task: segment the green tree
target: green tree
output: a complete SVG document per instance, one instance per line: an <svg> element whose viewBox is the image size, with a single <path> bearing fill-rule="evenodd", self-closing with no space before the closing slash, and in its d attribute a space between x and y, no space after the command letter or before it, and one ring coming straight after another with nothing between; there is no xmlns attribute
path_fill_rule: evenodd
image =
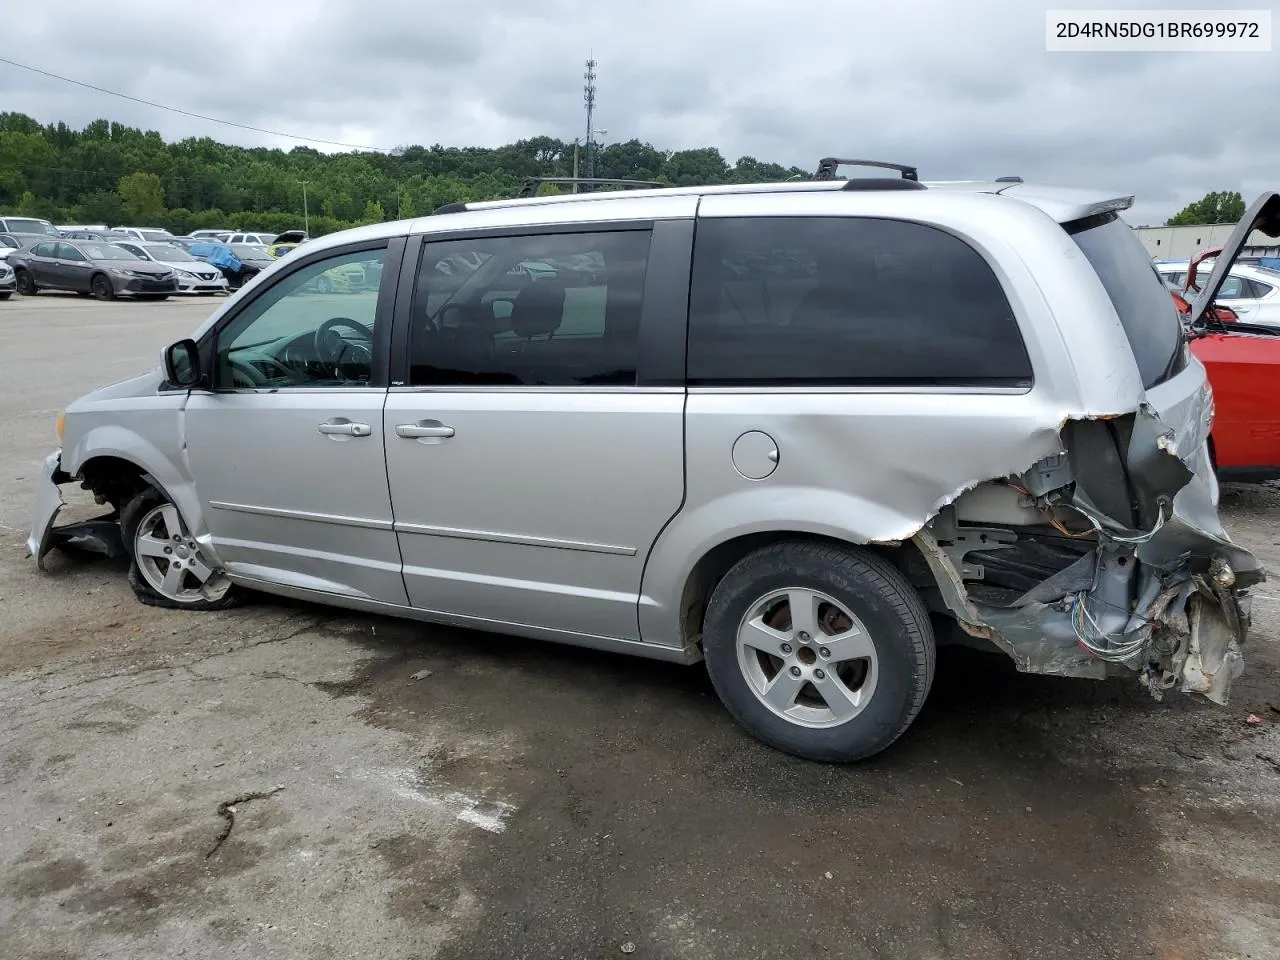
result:
<svg viewBox="0 0 1280 960"><path fill-rule="evenodd" d="M128 215L135 223L144 224L158 222L165 216L164 189L160 177L153 173L137 172L122 177L119 182L118 191L124 202Z"/></svg>
<svg viewBox="0 0 1280 960"><path fill-rule="evenodd" d="M1236 223L1244 216L1245 204L1240 192L1210 192L1201 199L1190 204L1165 223L1170 226L1200 224Z"/></svg>
<svg viewBox="0 0 1280 960"><path fill-rule="evenodd" d="M51 220L59 219L59 211L57 206L50 198L38 197L30 191L25 191L22 195L18 210L19 213L25 216Z"/></svg>
<svg viewBox="0 0 1280 960"><path fill-rule="evenodd" d="M362 221L365 223L379 223L386 220L384 209L381 203L370 199L366 204L363 212Z"/></svg>

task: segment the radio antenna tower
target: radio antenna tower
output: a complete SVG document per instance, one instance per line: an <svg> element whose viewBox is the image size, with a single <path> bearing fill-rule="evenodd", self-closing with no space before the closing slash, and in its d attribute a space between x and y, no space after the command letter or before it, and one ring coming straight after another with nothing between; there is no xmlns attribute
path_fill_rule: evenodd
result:
<svg viewBox="0 0 1280 960"><path fill-rule="evenodd" d="M597 61L592 57L586 61L586 71L583 76L586 82L584 86L584 100L586 112L586 177L590 178L595 176L595 152L593 120L596 92L595 82Z"/></svg>

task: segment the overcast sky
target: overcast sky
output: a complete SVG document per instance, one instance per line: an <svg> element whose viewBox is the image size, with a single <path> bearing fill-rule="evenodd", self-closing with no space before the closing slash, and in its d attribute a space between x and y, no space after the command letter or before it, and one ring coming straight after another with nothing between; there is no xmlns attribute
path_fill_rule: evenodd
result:
<svg viewBox="0 0 1280 960"><path fill-rule="evenodd" d="M1241 190L1246 199L1280 183L1280 54L1066 54L1045 52L1045 6L1020 0L897 0L892 4L792 4L769 0L594 0L500 0L451 4L405 0L95 0L26 3L3 18L3 56L104 87L208 115L305 136L385 147L407 144L495 145L542 133L568 139L583 134L582 71L588 52L598 59L598 122L611 142L636 137L666 149L716 145L731 163L742 154L812 169L820 156L835 154L915 163L924 179L983 178L1012 174L1056 184L1106 187L1138 196L1131 223L1156 223L1211 189ZM83 89L0 64L0 108L79 127L100 116L161 132L168 140L202 134L238 144L293 146L296 142L189 118ZM1128 0L1124 8L1204 8L1215 4ZM1279 5L1246 0L1237 6L1273 10Z"/></svg>

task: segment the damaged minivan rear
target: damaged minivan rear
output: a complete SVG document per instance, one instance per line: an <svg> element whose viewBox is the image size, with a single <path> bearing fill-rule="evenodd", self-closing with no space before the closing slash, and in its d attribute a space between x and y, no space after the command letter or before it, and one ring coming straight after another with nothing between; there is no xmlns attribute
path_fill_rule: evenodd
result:
<svg viewBox="0 0 1280 960"><path fill-rule="evenodd" d="M920 182L912 168L882 163L903 177L625 191L454 205L436 216L363 228L310 241L166 352L161 369L78 399L60 421L62 446L46 460L29 547L38 560L53 548L127 553L132 587L144 602L193 611L221 608L254 592L682 662L703 662L727 710L759 740L807 759L851 762L882 751L907 730L927 699L939 643L960 641L1003 652L1023 671L1081 678L1128 677L1158 697L1177 691L1225 704L1249 631L1249 591L1264 571L1221 527L1211 446L1213 395L1188 343L1250 228L1280 235L1279 199L1264 195L1225 248L1186 325L1121 213L1133 198L1005 182ZM83 484L110 512L90 522L56 526L61 484ZM316 276L357 265L377 282L340 299L316 293Z"/></svg>

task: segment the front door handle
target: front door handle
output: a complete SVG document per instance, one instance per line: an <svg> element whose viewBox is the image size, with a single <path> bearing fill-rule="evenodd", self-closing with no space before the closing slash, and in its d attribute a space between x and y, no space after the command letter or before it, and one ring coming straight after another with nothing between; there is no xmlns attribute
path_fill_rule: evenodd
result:
<svg viewBox="0 0 1280 960"><path fill-rule="evenodd" d="M338 437L367 437L371 435L371 428L368 424L350 421L343 418L334 418L336 419L321 422L318 426L318 431L323 434Z"/></svg>
<svg viewBox="0 0 1280 960"><path fill-rule="evenodd" d="M438 439L450 438L454 436L455 432L453 427L434 420L422 420L415 423L399 424L395 425L395 432L398 437L409 439L425 439L429 438Z"/></svg>

